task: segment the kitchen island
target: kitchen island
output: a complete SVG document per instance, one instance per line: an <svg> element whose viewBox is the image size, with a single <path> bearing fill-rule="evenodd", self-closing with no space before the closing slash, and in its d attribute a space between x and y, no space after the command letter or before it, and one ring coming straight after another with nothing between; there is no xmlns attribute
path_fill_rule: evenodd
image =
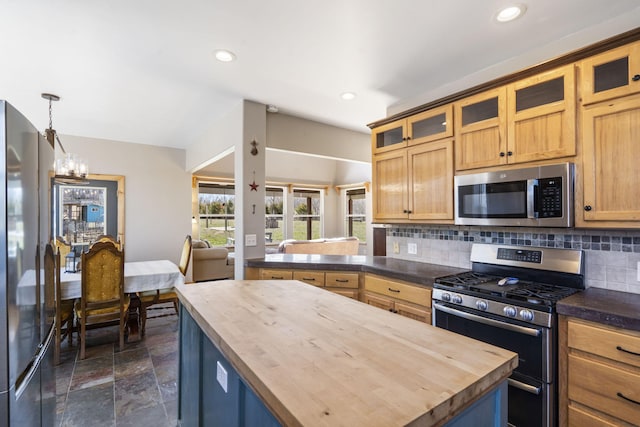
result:
<svg viewBox="0 0 640 427"><path fill-rule="evenodd" d="M494 426L506 425L506 381L517 364L517 354L369 306L297 281L283 280L248 281L230 280L177 286L181 304L179 418L181 425L205 425L214 420L221 425L343 425L347 426L456 425Z"/></svg>

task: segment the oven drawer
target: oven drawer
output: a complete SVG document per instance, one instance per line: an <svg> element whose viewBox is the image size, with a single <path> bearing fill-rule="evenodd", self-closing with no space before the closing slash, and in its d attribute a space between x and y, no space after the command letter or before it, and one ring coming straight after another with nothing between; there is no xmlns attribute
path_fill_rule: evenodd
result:
<svg viewBox="0 0 640 427"><path fill-rule="evenodd" d="M377 293L417 304L422 306L431 307L431 289L424 287L412 285L378 276L367 274L365 278L365 290Z"/></svg>
<svg viewBox="0 0 640 427"><path fill-rule="evenodd" d="M640 367L640 334L630 332L621 332L617 330L586 324L569 319L568 324L568 343L569 347L634 366Z"/></svg>
<svg viewBox="0 0 640 427"><path fill-rule="evenodd" d="M576 355L568 355L568 389L569 399L631 423L636 423L640 418L640 374L596 361L586 359Z"/></svg>

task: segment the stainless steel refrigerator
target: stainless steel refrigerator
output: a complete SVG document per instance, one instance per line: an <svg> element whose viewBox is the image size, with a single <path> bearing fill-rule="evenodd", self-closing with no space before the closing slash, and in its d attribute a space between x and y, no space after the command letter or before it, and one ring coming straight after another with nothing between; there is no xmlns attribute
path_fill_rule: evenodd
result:
<svg viewBox="0 0 640 427"><path fill-rule="evenodd" d="M0 178L0 196L2 200L0 238L0 426L30 426L53 425L55 418L55 378L53 362L53 314L51 310L52 290L42 282L41 268L45 244L50 241L51 227L50 213L51 186L50 171L54 162L54 149L25 117L6 101L0 100L0 163L3 169Z"/></svg>

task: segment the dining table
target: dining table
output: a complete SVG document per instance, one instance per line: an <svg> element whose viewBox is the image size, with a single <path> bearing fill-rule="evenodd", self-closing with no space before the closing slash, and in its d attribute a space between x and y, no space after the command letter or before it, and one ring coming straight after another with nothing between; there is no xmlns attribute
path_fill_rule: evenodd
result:
<svg viewBox="0 0 640 427"><path fill-rule="evenodd" d="M131 301L129 309L127 327L128 331L127 342L140 341L140 302L135 293L145 291L166 289L184 283L184 277L176 264L168 260L152 260L148 261L124 262L124 292L131 294ZM82 277L81 272L67 272L62 269L60 278L61 290L61 299L66 300L80 298L82 293L81 287Z"/></svg>

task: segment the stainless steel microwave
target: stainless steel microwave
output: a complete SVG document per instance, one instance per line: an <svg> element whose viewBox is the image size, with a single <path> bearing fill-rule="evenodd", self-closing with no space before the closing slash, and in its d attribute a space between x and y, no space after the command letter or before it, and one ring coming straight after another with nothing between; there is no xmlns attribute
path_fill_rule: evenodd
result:
<svg viewBox="0 0 640 427"><path fill-rule="evenodd" d="M455 224L464 225L515 226L538 227L573 227L574 164L570 163L557 164L455 176L454 196Z"/></svg>

